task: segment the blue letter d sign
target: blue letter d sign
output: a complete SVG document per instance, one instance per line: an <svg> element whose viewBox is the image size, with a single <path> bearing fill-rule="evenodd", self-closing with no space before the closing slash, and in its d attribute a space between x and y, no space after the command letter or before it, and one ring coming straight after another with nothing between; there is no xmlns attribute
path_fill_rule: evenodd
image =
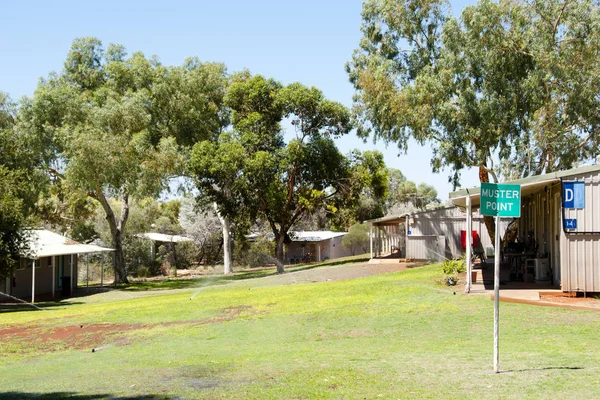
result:
<svg viewBox="0 0 600 400"><path fill-rule="evenodd" d="M585 186L584 182L563 182L563 206L565 209L580 208L585 208Z"/></svg>

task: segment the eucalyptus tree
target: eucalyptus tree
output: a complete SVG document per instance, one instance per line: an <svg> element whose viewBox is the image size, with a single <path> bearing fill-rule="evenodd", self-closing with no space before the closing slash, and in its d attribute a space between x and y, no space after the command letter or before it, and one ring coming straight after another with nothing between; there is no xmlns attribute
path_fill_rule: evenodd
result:
<svg viewBox="0 0 600 400"><path fill-rule="evenodd" d="M218 204L219 212L230 218L239 218L242 212L245 216L244 220L260 217L266 220L275 238L277 260L284 262L284 245L289 238L288 231L308 213L321 208L334 208L334 199L343 192L349 193L352 186L351 163L336 147L332 138L348 133L351 128L350 113L343 105L326 99L318 89L305 87L297 82L283 87L279 82L244 72L233 77L226 98L226 104L231 111L232 131L223 133L216 142L205 141L194 146L191 165L195 175L196 184L202 195ZM295 131L291 140L285 142L281 124L284 119L289 119ZM284 272L284 266L280 264L277 272Z"/></svg>
<svg viewBox="0 0 600 400"><path fill-rule="evenodd" d="M181 201L181 206L179 216L179 223L185 231L186 236L192 238L199 249L199 261L205 259L209 262L219 258L222 246L223 246L222 233L223 228L215 210L211 208L199 210L196 200L190 196L184 196Z"/></svg>
<svg viewBox="0 0 600 400"><path fill-rule="evenodd" d="M334 212L328 212L329 218L334 228L345 231L355 224L367 220L382 217L386 212L386 200L388 196L389 177L382 153L378 151L364 151L354 150L347 156L349 163L349 183L345 185L345 189L333 198L330 207Z"/></svg>
<svg viewBox="0 0 600 400"><path fill-rule="evenodd" d="M105 50L97 38L79 38L74 41L60 73L53 73L40 82L33 98L23 110L29 131L35 132L41 143L47 144L44 151L54 177L83 192L102 206L111 231L112 246L115 250L115 270L116 282L128 282L122 243L131 199L156 195L168 188L169 179L183 173L185 147L196 141L216 136L222 127L221 103L226 79L224 66L217 64L203 64L195 59L189 59L180 67L164 67L155 57L147 58L140 52L128 56L123 46L110 44ZM115 208L111 198L118 200L119 207Z"/></svg>
<svg viewBox="0 0 600 400"><path fill-rule="evenodd" d="M385 199L385 205L387 213L394 213L422 211L430 207L434 207L440 203L438 198L437 191L434 187L424 182L418 184L407 179L405 175L398 169L388 168L388 184L389 188L387 196Z"/></svg>
<svg viewBox="0 0 600 400"><path fill-rule="evenodd" d="M26 181L26 177L20 169L10 161L17 155L14 146L19 142L15 140L14 130L16 109L6 94L0 92L0 185L1 189L0 194L0 278L4 278L11 273L27 243L24 236L25 212L19 182Z"/></svg>
<svg viewBox="0 0 600 400"><path fill-rule="evenodd" d="M0 92L0 237L0 278L10 275L22 255L27 253L28 247L27 228L31 227L31 220L39 193L48 184L45 175L40 171L41 159L32 139L19 128L20 122L20 110L18 104L10 99L7 94Z"/></svg>
<svg viewBox="0 0 600 400"><path fill-rule="evenodd" d="M591 1L552 0L547 2L506 0L498 2L484 0L465 8L460 19L449 14L449 2L442 0L413 0L402 2L387 0L370 0L363 4L363 37L347 68L356 90L355 109L360 128L359 134L397 143L405 151L410 137L422 144L430 143L433 147L432 169L436 172L449 165L452 172L450 179L455 186L459 184L460 172L464 167L478 167L480 182L497 181L499 172L508 170L507 176L546 172L570 166L598 151L599 94L598 57L600 20L597 4ZM495 228L491 219L486 219L487 231L493 236Z"/></svg>

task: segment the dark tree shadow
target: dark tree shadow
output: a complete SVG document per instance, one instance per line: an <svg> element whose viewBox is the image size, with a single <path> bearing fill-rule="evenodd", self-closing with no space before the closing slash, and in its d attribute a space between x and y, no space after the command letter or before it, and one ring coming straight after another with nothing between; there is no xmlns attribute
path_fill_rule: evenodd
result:
<svg viewBox="0 0 600 400"><path fill-rule="evenodd" d="M71 302L49 301L43 301L32 304L25 299L20 299L18 300L12 297L0 293L0 314L4 313L34 311L41 311L66 307L78 304L83 304L80 302Z"/></svg>
<svg viewBox="0 0 600 400"><path fill-rule="evenodd" d="M519 369L513 370L499 371L499 373L505 373L524 372L536 371L557 370L582 370L585 368L581 367L572 367L560 366L558 367L547 367L529 368Z"/></svg>
<svg viewBox="0 0 600 400"><path fill-rule="evenodd" d="M69 392L39 393L9 392L0 393L0 399L5 400L58 400L62 399L79 400L90 400L101 399L122 400L176 400L181 398L177 396L159 395L154 394L134 396L112 396L109 394L98 394L86 395Z"/></svg>

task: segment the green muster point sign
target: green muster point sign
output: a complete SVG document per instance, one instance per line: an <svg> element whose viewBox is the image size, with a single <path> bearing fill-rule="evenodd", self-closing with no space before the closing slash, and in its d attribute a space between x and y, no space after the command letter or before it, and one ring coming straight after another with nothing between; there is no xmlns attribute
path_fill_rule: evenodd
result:
<svg viewBox="0 0 600 400"><path fill-rule="evenodd" d="M481 214L487 216L512 217L520 218L521 200L521 189L520 185L510 184L504 184L482 183L480 194Z"/></svg>

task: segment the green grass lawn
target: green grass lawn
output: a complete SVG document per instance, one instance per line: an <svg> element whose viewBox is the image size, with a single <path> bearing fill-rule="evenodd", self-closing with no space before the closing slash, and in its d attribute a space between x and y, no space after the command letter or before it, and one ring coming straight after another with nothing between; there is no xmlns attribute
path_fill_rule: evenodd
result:
<svg viewBox="0 0 600 400"><path fill-rule="evenodd" d="M177 398L300 399L311 398L382 399L415 398L447 399L600 398L600 341L600 318L597 312L501 303L500 374L493 374L493 305L488 296L464 296L434 282L441 277L441 266L429 266L396 273L345 281L290 285L256 286L256 280L216 281L199 280L193 285L168 291L119 290L57 304L48 304L44 311L23 311L0 313L0 335L7 329L20 329L20 336L3 337L0 347L0 398L56 398L73 396L78 399L117 398Z"/></svg>

